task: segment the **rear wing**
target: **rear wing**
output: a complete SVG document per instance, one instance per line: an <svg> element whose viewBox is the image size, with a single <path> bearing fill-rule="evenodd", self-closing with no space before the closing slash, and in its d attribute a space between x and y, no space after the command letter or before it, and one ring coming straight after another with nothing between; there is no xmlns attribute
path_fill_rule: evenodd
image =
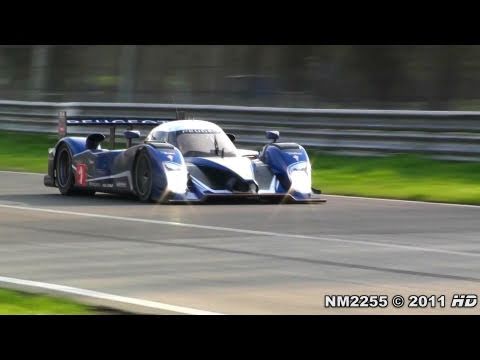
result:
<svg viewBox="0 0 480 360"><path fill-rule="evenodd" d="M178 113L176 118L155 118L125 117L117 116L113 117L97 116L81 116L67 117L67 111L59 111L58 128L58 135L60 139L67 136L68 128L72 126L97 127L108 127L110 130L110 145L113 150L115 146L115 136L117 127L124 127L128 130L139 127L155 127L165 122L181 119L185 117L185 113L182 112Z"/></svg>

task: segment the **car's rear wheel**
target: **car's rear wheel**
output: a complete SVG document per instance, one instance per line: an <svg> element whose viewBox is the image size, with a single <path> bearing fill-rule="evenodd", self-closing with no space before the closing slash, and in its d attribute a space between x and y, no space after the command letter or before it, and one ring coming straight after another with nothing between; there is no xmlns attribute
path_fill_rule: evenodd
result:
<svg viewBox="0 0 480 360"><path fill-rule="evenodd" d="M148 155L145 151L141 151L137 157L134 167L134 179L135 191L140 201L145 202L152 202L152 193L153 181L152 166L151 161Z"/></svg>
<svg viewBox="0 0 480 360"><path fill-rule="evenodd" d="M56 182L61 194L66 195L70 195L73 193L74 179L74 175L72 169L72 156L70 151L67 145L62 144L58 149L56 161Z"/></svg>
<svg viewBox="0 0 480 360"><path fill-rule="evenodd" d="M56 161L56 182L61 194L66 195L82 195L93 196L96 192L92 190L80 190L74 189L75 177L72 168L72 155L67 145L63 144L58 148L58 151Z"/></svg>

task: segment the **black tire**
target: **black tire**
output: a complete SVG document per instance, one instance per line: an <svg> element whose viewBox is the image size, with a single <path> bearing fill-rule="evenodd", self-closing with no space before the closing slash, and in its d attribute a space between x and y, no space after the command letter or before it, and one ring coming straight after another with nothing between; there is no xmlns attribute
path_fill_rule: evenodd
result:
<svg viewBox="0 0 480 360"><path fill-rule="evenodd" d="M70 150L66 144L61 144L58 149L55 166L56 172L56 180L57 186L60 191L61 195L72 195L74 192L73 188L74 184L74 175L72 169L72 156Z"/></svg>
<svg viewBox="0 0 480 360"><path fill-rule="evenodd" d="M139 200L143 202L153 202L151 197L152 193L153 181L152 166L151 161L148 155L145 151L141 151L138 155L135 162L134 167L134 186L135 192Z"/></svg>
<svg viewBox="0 0 480 360"><path fill-rule="evenodd" d="M56 170L56 183L62 195L69 195L92 196L95 194L95 190L82 190L74 189L75 178L74 174L72 170L72 155L68 146L62 143L58 149L55 166Z"/></svg>

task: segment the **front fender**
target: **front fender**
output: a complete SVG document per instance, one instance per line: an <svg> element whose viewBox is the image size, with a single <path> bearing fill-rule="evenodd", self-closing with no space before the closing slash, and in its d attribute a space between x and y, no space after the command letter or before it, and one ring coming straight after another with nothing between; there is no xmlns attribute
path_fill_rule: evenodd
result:
<svg viewBox="0 0 480 360"><path fill-rule="evenodd" d="M167 196L184 195L187 191L188 173L184 158L179 149L171 145L169 146L158 146L147 144L142 147L149 155L152 165L152 171L154 175L152 193L152 199L157 200L157 201Z"/></svg>
<svg viewBox="0 0 480 360"><path fill-rule="evenodd" d="M308 155L304 148L298 144L290 143L275 143L266 145L262 152L261 157L262 162L268 164L272 171L277 177L280 183L280 188L276 191L292 193L295 196L310 196L312 191L311 188L311 166Z"/></svg>

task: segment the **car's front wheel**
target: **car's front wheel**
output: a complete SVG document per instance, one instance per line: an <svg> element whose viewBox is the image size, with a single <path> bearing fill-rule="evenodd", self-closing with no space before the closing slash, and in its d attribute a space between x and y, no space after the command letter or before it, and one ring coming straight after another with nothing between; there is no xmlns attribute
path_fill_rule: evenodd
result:
<svg viewBox="0 0 480 360"><path fill-rule="evenodd" d="M152 166L151 161L148 155L145 151L141 151L137 157L134 167L134 183L135 191L140 201L145 202L152 202L152 193L153 181Z"/></svg>

